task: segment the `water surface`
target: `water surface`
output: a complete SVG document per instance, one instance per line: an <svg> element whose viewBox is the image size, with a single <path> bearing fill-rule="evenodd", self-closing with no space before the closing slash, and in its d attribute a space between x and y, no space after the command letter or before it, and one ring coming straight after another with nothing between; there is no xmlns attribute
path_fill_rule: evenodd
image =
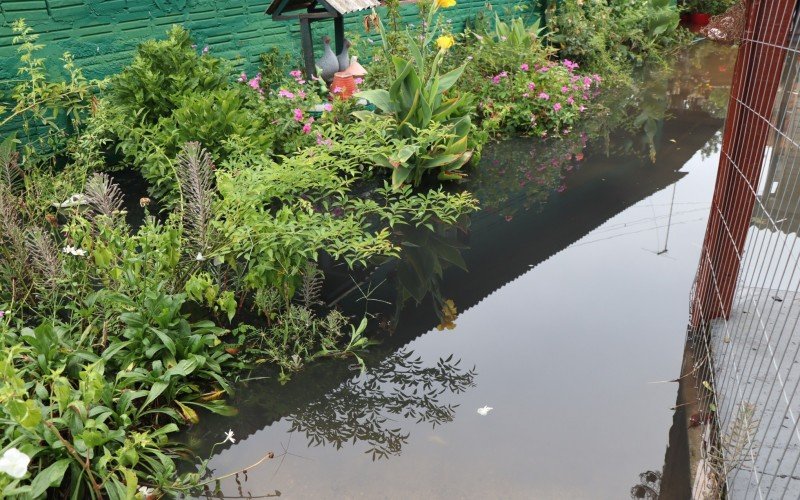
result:
<svg viewBox="0 0 800 500"><path fill-rule="evenodd" d="M202 454L231 427L240 440L215 449L211 464L217 475L244 468L272 450L279 457L220 485L227 497L276 494L296 498L626 498L642 471L662 469L677 385L657 382L676 378L681 365L689 293L698 258L715 177L725 92L735 56L731 50L703 44L682 57L673 70L638 83L629 130L618 130L605 137L603 121L572 132L562 140L514 139L488 147L468 186L481 200L483 210L459 227L402 231L404 259L380 265L370 276L352 276L337 266L327 290L328 299L351 313L370 312L381 343L365 356L369 370L360 375L349 362L328 361L312 365L283 386L273 379L250 382L237 393L238 417L224 419L210 416L186 434L187 440ZM475 411L487 404L495 409L483 417Z"/></svg>

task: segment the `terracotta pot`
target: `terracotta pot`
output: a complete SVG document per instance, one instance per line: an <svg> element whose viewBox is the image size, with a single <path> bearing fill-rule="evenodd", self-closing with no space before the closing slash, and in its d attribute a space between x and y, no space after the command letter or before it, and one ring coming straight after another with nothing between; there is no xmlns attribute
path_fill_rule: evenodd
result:
<svg viewBox="0 0 800 500"><path fill-rule="evenodd" d="M337 72L334 77L330 87L331 92L335 98L348 99L356 92L356 85L353 76L345 72ZM341 90L338 92L334 92L337 88Z"/></svg>
<svg viewBox="0 0 800 500"><path fill-rule="evenodd" d="M691 23L696 26L700 27L708 25L710 21L710 14L704 13L692 13L690 16Z"/></svg>

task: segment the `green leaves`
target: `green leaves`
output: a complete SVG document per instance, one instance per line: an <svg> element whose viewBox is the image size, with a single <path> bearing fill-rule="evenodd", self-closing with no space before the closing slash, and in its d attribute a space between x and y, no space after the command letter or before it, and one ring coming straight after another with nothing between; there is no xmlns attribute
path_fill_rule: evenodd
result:
<svg viewBox="0 0 800 500"><path fill-rule="evenodd" d="M6 408L12 419L27 429L32 429L39 425L42 420L42 413L40 408L36 401L30 399L26 400L16 399L12 399L6 403Z"/></svg>
<svg viewBox="0 0 800 500"><path fill-rule="evenodd" d="M36 498L45 493L48 488L55 487L60 485L66 472L70 465L71 459L62 459L55 462L37 474L31 483L30 498Z"/></svg>
<svg viewBox="0 0 800 500"><path fill-rule="evenodd" d="M428 68L422 52L414 39L409 37L408 44L412 58L408 60L398 56L392 56L396 77L388 90L369 90L358 93L357 97L365 98L383 112L393 116L396 124L395 138L408 141L399 146L398 151L388 154L376 154L371 157L377 165L392 169L392 188L399 189L406 181L418 186L426 170L440 168L439 178L443 180L456 179L463 176L452 173L470 161L472 154L466 150L471 98L465 95L446 97L445 93L455 85L467 66L461 66L441 75L439 71L442 55L439 50ZM369 119L359 113L358 118L365 121Z"/></svg>
<svg viewBox="0 0 800 500"><path fill-rule="evenodd" d="M355 97L366 99L369 102L376 106L381 112L393 114L397 111L394 103L388 91L380 89L375 90L367 90L356 93Z"/></svg>

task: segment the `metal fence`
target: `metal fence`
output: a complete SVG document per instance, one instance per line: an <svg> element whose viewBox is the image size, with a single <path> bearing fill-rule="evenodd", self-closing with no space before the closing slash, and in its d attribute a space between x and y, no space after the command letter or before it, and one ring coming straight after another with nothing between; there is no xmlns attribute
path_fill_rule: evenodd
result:
<svg viewBox="0 0 800 500"><path fill-rule="evenodd" d="M699 402L691 423L702 438L701 456L694 485L694 497L800 499L800 277L800 245L798 241L800 218L800 31L796 0L751 0L747 3L747 22L739 48L712 207L692 297L689 339Z"/></svg>

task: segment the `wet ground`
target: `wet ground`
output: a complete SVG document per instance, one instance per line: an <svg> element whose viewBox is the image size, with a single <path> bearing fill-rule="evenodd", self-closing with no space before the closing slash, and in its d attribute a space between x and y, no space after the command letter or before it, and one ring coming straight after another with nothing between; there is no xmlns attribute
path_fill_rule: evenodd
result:
<svg viewBox="0 0 800 500"><path fill-rule="evenodd" d="M365 357L369 370L361 375L346 361L316 363L282 386L273 379L248 382L233 402L241 412L234 418L207 417L185 437L202 455L231 428L239 441L215 448L211 463L216 475L247 467L272 450L278 457L221 484L221 492L229 498L278 494L291 498L628 498L642 471L662 471L677 391L676 384L658 382L677 378L681 369L690 290L700 250L715 176L726 89L736 53L702 43L678 60L673 71L645 77L626 105L637 125L606 136L611 118L574 131L562 140L515 139L488 147L468 188L480 198L483 210L459 227L404 231L405 258L381 265L368 277L349 280L346 272L328 286L327 297L351 313L369 311L382 342ZM673 442L669 482L688 482ZM476 410L486 405L495 408L483 417ZM670 484L671 491L682 491L683 484Z"/></svg>

